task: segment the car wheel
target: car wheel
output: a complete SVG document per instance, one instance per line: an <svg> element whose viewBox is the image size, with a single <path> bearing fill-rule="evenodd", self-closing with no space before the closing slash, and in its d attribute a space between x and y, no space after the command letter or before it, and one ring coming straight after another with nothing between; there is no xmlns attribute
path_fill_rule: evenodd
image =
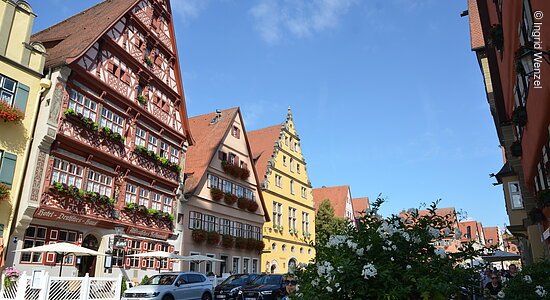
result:
<svg viewBox="0 0 550 300"><path fill-rule="evenodd" d="M162 300L174 300L174 297L171 295L167 295L163 296Z"/></svg>
<svg viewBox="0 0 550 300"><path fill-rule="evenodd" d="M204 293L201 298L201 300L212 300L212 295L209 293Z"/></svg>

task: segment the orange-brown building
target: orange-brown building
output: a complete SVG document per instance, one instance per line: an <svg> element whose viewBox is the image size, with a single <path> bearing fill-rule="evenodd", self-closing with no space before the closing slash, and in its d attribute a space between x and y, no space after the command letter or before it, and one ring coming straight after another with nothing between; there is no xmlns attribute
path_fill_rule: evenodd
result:
<svg viewBox="0 0 550 300"><path fill-rule="evenodd" d="M315 204L315 210L317 211L320 205L324 200L328 199L331 203L336 217L345 218L353 222L355 217L354 203L352 199L350 187L346 185L342 186L338 186L328 187L324 186L320 188L313 188L313 197Z"/></svg>
<svg viewBox="0 0 550 300"><path fill-rule="evenodd" d="M363 212L370 208L370 202L368 197L364 197L360 198L354 198L352 199L352 203L354 210L354 217L357 218L361 217Z"/></svg>
<svg viewBox="0 0 550 300"><path fill-rule="evenodd" d="M498 226L494 227L483 227L483 232L485 239L485 246L490 247L494 247L500 250L504 250L504 245L502 235Z"/></svg>
<svg viewBox="0 0 550 300"><path fill-rule="evenodd" d="M485 240L483 228L481 223L474 220L472 221L465 221L459 222L459 229L461 233L461 239L460 239L462 243L475 242L483 246L485 245Z"/></svg>
<svg viewBox="0 0 550 300"><path fill-rule="evenodd" d="M550 30L545 30L547 20L543 20L544 14L550 11L550 2L545 0L507 1L479 0L468 0L470 24L471 48L475 52L484 80L487 98L504 157L504 165L495 176L498 184L503 185L506 206L510 221L509 231L519 239L523 260L527 263L549 255L550 239L550 103L550 73L549 54L546 46L550 40Z"/></svg>
<svg viewBox="0 0 550 300"><path fill-rule="evenodd" d="M18 268L29 272L36 268L53 271L60 260L64 260L63 275L70 276L89 274L99 276L123 274L132 280L140 280L144 275L173 269L173 262L128 256L137 253L160 250L174 252L181 244L183 225L174 221L182 219L181 208L184 159L187 146L193 143L189 129L170 4L169 0L109 0L100 3L61 22L33 35L31 41L42 42L48 53L45 65L52 87L42 100L27 171L27 182L22 192L14 234L10 240L16 239L18 249L59 242L69 242L109 254L110 262L103 257L77 257L70 255L61 258L52 253L45 254L24 252L12 255L11 260Z"/></svg>

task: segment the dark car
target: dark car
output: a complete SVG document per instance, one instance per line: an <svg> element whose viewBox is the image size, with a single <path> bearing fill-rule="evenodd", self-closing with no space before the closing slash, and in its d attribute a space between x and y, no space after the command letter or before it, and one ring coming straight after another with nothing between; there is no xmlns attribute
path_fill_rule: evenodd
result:
<svg viewBox="0 0 550 300"><path fill-rule="evenodd" d="M263 275L259 277L253 282L251 284L244 287L239 292L239 300L275 300L280 298L283 293L285 287L283 283L283 275L269 274L271 275Z"/></svg>
<svg viewBox="0 0 550 300"><path fill-rule="evenodd" d="M258 274L236 274L232 275L215 287L214 294L214 298L217 299L236 300L238 296L238 293L242 287L250 284L261 275Z"/></svg>

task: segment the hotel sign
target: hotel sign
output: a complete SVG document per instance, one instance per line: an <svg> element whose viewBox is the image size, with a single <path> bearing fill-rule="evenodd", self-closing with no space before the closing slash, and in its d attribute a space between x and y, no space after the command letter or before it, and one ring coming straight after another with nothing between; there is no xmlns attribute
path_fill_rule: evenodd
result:
<svg viewBox="0 0 550 300"><path fill-rule="evenodd" d="M96 226L100 225L100 221L81 216L68 213L61 212L45 208L40 208L35 211L34 216L35 217L48 220L56 221L60 221L77 224L89 226Z"/></svg>
<svg viewBox="0 0 550 300"><path fill-rule="evenodd" d="M133 235L151 238L158 239L167 240L169 237L171 233L169 232L161 232L144 229L133 227L127 227L125 232L129 235Z"/></svg>

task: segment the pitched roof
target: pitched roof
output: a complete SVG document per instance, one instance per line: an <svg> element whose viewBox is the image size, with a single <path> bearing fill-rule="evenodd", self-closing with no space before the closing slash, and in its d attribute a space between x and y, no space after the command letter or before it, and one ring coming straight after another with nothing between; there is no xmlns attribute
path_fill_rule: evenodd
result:
<svg viewBox="0 0 550 300"><path fill-rule="evenodd" d="M485 46L478 7L477 0L468 0L469 24L470 28L471 48L473 50L479 49Z"/></svg>
<svg viewBox="0 0 550 300"><path fill-rule="evenodd" d="M346 201L350 188L347 184L343 186L326 187L316 188L313 189L313 195L315 206L315 210L317 210L322 202L326 199L329 199L334 209L335 216L340 217L346 217Z"/></svg>
<svg viewBox="0 0 550 300"><path fill-rule="evenodd" d="M266 174L268 162L271 159L274 152L275 142L279 139L281 131L281 124L276 125L253 131L247 133L253 153L256 168L259 177L263 180Z"/></svg>
<svg viewBox="0 0 550 300"><path fill-rule="evenodd" d="M449 215L451 216L451 220L453 223L458 221L457 220L456 211L454 207L449 207L451 208L437 208L435 212L437 216L439 216L443 217ZM429 215L429 210L419 210L419 216L425 216Z"/></svg>
<svg viewBox="0 0 550 300"><path fill-rule="evenodd" d="M497 247L499 242L498 237L498 227L484 227L483 230L485 238L486 246L492 246L497 245ZM492 242L488 242L491 238Z"/></svg>
<svg viewBox="0 0 550 300"><path fill-rule="evenodd" d="M241 117L241 121L243 134L249 153L252 153L249 140L245 128L244 123L240 114L240 110L238 107L220 111L221 113L214 112L197 116L189 119L190 127L195 141L194 145L189 146L186 157L185 168L185 173L190 175L185 182L185 188L186 192L193 193L201 179L205 174L206 170L210 164L224 138L230 129L236 117ZM258 173L254 166L251 166L253 175L254 175L261 205L264 213L265 220L269 223L270 219L261 190ZM216 118L216 122L212 121Z"/></svg>
<svg viewBox="0 0 550 300"><path fill-rule="evenodd" d="M217 116L216 112L200 115L189 119L190 128L195 140L195 144L188 147L185 164L185 174L192 174L185 180L185 190L193 193L204 174L219 146L234 120L239 110L238 108L232 108L221 111L221 117L213 124L210 122Z"/></svg>
<svg viewBox="0 0 550 300"><path fill-rule="evenodd" d="M359 213L365 210L370 207L369 197L364 197L362 198L353 198L352 201L353 206L354 210L354 215L355 217L359 217L362 215Z"/></svg>
<svg viewBox="0 0 550 300"><path fill-rule="evenodd" d="M68 64L81 55L96 41L123 15L129 10L136 5L139 0L105 0L61 22L32 35L31 41L36 42L42 42L46 48L48 55L45 63L45 67L53 67L64 64Z"/></svg>

